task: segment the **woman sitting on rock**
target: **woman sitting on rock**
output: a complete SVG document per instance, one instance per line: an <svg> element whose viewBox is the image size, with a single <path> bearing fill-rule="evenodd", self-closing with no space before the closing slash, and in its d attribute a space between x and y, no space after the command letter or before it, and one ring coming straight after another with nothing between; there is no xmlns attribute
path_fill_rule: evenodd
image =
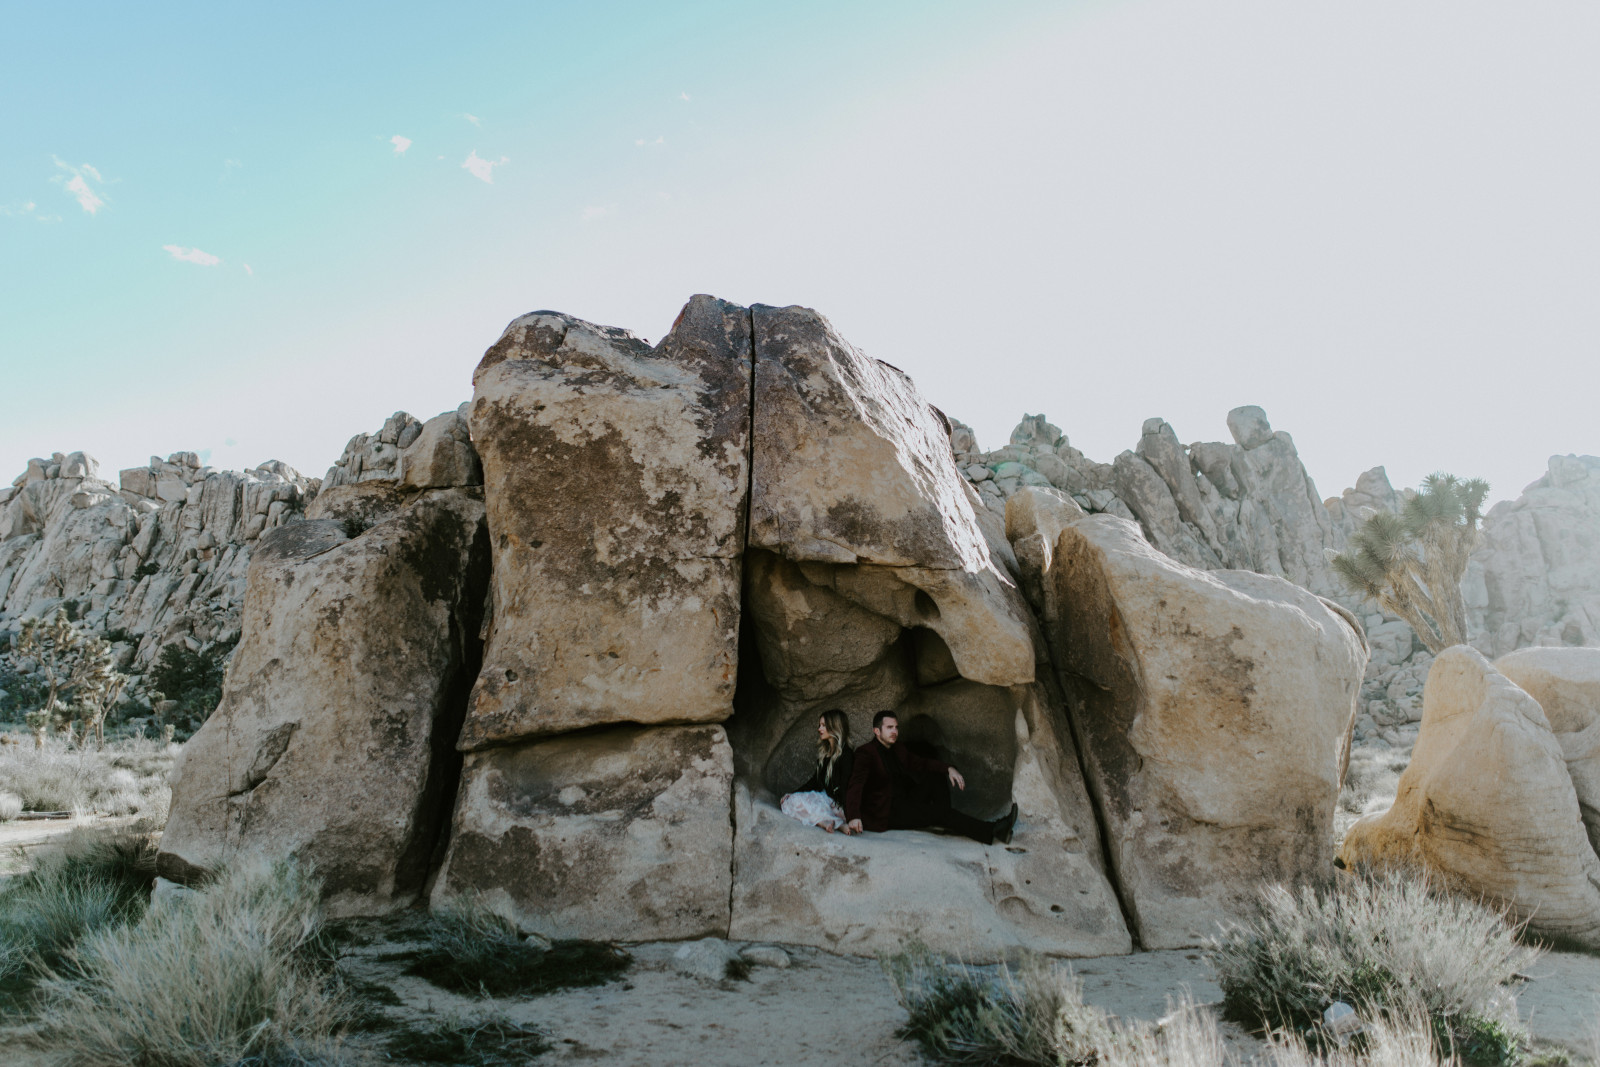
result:
<svg viewBox="0 0 1600 1067"><path fill-rule="evenodd" d="M818 722L818 759L813 775L794 792L787 794L781 799L780 808L784 813L806 824L818 826L830 833L845 826L843 804L844 794L852 773L854 753L850 744L848 719L841 710L824 711Z"/></svg>

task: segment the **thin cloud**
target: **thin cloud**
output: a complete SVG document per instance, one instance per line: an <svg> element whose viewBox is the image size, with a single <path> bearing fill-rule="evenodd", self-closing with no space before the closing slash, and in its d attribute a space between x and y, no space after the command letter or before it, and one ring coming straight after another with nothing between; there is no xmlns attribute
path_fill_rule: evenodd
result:
<svg viewBox="0 0 1600 1067"><path fill-rule="evenodd" d="M174 259L204 266L215 266L221 263L221 258L196 248L187 248L173 244L162 246Z"/></svg>
<svg viewBox="0 0 1600 1067"><path fill-rule="evenodd" d="M223 165L225 170L229 170L243 167L242 161L232 158L224 160Z"/></svg>
<svg viewBox="0 0 1600 1067"><path fill-rule="evenodd" d="M90 184L91 180L96 183L105 184L101 174L95 167L86 163L79 166L73 166L56 157L52 157L57 167L67 174L57 174L51 181L64 184L65 191L77 201L84 211L94 216L107 203L100 193Z"/></svg>
<svg viewBox="0 0 1600 1067"><path fill-rule="evenodd" d="M493 168L509 163L509 158L504 156L496 161L486 160L477 156L474 149L461 165L462 169L467 169L472 175L487 183L493 184Z"/></svg>
<svg viewBox="0 0 1600 1067"><path fill-rule="evenodd" d="M242 264L244 270L249 276L253 277L253 269L247 262ZM230 444L233 442L229 442Z"/></svg>
<svg viewBox="0 0 1600 1067"><path fill-rule="evenodd" d="M393 153L399 155L404 154L414 142L413 140L402 135L397 134L390 138L389 142L394 146Z"/></svg>
<svg viewBox="0 0 1600 1067"><path fill-rule="evenodd" d="M587 222L593 221L607 216L611 212L611 208L604 206L589 206L582 209L580 216L582 221Z"/></svg>
<svg viewBox="0 0 1600 1067"><path fill-rule="evenodd" d="M469 113L464 113L463 118L476 127L481 127L481 120L479 117Z"/></svg>
<svg viewBox="0 0 1600 1067"><path fill-rule="evenodd" d="M655 145L659 145L664 144L664 136L658 136L653 142L643 138L636 139L634 143L638 146Z"/></svg>
<svg viewBox="0 0 1600 1067"><path fill-rule="evenodd" d="M680 93L680 99L686 102L690 102L691 98L690 94L685 91Z"/></svg>

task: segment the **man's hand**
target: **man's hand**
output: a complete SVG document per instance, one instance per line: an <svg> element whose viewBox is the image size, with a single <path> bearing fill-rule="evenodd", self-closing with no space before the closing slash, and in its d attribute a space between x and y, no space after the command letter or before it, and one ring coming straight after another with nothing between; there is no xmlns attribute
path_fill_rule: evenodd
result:
<svg viewBox="0 0 1600 1067"><path fill-rule="evenodd" d="M849 821L845 827L845 833L850 834L857 834L863 832L863 828L862 821L858 818Z"/></svg>
<svg viewBox="0 0 1600 1067"><path fill-rule="evenodd" d="M964 791L965 787L964 779L960 772L953 767L949 767L948 774L950 784L959 789Z"/></svg>

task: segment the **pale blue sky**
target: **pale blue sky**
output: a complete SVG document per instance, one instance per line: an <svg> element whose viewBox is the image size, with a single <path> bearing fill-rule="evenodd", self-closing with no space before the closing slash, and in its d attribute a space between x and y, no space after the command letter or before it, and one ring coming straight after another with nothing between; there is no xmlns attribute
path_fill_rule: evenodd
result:
<svg viewBox="0 0 1600 1067"><path fill-rule="evenodd" d="M1538 476L1551 452L1600 452L1594 409L1600 377L1600 8L1588 3L1220 0L968 3L461 4L429 13L393 4L9 5L0 38L0 476L20 472L28 456L85 447L113 469L181 449L207 450L220 467L278 458L320 475L348 439L401 407L425 418L467 399L475 361L515 314L550 307L658 338L688 294L818 307L862 348L911 372L929 398L996 447L1022 412L1045 411L1090 455L1106 460L1135 442L1144 417L1165 416L1183 440L1224 439L1227 408L1256 402L1294 436L1324 496L1379 462L1403 485L1438 467L1491 478L1498 499Z"/></svg>

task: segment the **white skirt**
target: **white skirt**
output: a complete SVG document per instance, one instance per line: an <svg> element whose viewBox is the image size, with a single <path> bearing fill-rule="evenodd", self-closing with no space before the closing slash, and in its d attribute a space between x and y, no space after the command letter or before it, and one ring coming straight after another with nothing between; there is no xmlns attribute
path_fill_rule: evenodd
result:
<svg viewBox="0 0 1600 1067"><path fill-rule="evenodd" d="M811 791L790 794L782 800L780 807L783 813L807 825L831 827L836 830L844 827L845 821L843 809L823 792Z"/></svg>

